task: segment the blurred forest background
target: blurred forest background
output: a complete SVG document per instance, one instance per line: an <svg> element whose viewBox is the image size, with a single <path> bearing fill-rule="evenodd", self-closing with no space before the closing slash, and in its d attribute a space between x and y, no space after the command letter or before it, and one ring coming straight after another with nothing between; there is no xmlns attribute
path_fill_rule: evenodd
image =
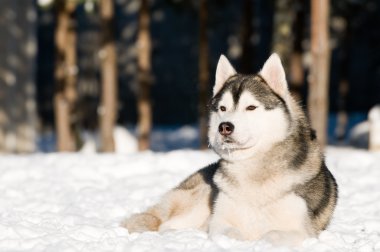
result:
<svg viewBox="0 0 380 252"><path fill-rule="evenodd" d="M323 123L316 127L322 143L337 144L356 143L350 133L356 124L362 123L360 134L368 134L366 123L368 112L373 106L380 103L380 4L379 0L251 0L42 0L35 1L14 0L1 0L0 7L0 152L69 151L82 150L92 138L94 151L116 151L122 138L136 149L166 150L158 142L170 140L184 142L182 147L207 148L207 102L211 94L217 61L223 52L231 61L239 73L256 73L272 52L279 52L287 72L290 89L309 111L312 123ZM320 47L319 37L327 42L319 57L313 54L313 38ZM312 84L313 80L322 77L321 84ZM171 132L183 135L177 139Z"/></svg>

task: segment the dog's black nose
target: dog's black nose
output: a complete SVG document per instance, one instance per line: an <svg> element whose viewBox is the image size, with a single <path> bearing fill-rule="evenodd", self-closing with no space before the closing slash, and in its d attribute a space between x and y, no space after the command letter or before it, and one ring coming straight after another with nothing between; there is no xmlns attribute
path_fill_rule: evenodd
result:
<svg viewBox="0 0 380 252"><path fill-rule="evenodd" d="M220 134L224 136L228 136L232 134L234 129L234 125L232 123L228 122L223 122L219 125L218 129Z"/></svg>

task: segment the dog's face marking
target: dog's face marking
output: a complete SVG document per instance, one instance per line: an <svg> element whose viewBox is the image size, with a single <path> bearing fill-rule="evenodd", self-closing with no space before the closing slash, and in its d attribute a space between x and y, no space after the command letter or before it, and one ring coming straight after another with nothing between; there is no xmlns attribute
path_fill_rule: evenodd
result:
<svg viewBox="0 0 380 252"><path fill-rule="evenodd" d="M256 154L261 151L265 151L274 144L285 139L290 125L290 115L285 101L286 95L283 97L279 96L288 90L280 90L281 86L277 85L275 90L265 81L264 77L257 75L243 75L230 71L233 76L226 76L224 71L222 77L227 78L221 87L221 78L218 79L218 86L214 88L214 96L210 103L209 143L218 154L223 158L227 160L240 160L248 158ZM223 124L232 125L232 132L227 132L223 131ZM221 62L225 64L225 59Z"/></svg>

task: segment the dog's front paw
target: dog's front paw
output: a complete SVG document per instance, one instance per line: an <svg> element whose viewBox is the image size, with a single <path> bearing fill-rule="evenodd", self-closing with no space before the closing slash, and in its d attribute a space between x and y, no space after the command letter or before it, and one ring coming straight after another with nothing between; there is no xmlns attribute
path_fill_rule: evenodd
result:
<svg viewBox="0 0 380 252"><path fill-rule="evenodd" d="M238 246L241 245L242 240L244 240L241 234L237 229L231 228L227 228L223 230L224 231L210 233L210 239L214 242L220 247L226 250L226 251L233 250Z"/></svg>
<svg viewBox="0 0 380 252"><path fill-rule="evenodd" d="M232 239L239 240L244 240L244 238L239 230L238 230L234 228L230 227L228 228L224 228L224 229L217 232L211 232L210 234L213 240L220 240L220 237L225 236Z"/></svg>
<svg viewBox="0 0 380 252"><path fill-rule="evenodd" d="M260 239L266 241L276 246L297 246L301 245L303 241L306 237L300 233L299 232L291 231L278 231L276 230L268 232Z"/></svg>
<svg viewBox="0 0 380 252"><path fill-rule="evenodd" d="M229 228L227 229L222 233L226 236L233 239L238 240L244 240L244 239L240 231L234 228Z"/></svg>
<svg viewBox="0 0 380 252"><path fill-rule="evenodd" d="M161 223L161 221L155 216L151 214L146 213L142 213L138 214L135 214L128 218L120 225L128 229L129 233L139 232L152 231L157 231Z"/></svg>

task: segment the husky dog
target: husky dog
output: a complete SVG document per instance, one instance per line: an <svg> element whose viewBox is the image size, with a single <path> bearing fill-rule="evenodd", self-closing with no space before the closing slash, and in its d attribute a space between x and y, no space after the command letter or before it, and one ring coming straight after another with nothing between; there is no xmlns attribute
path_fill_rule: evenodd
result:
<svg viewBox="0 0 380 252"><path fill-rule="evenodd" d="M326 228L332 216L337 200L337 185L334 178L327 168L314 132L299 105L294 101L289 92L283 67L277 54L272 54L257 75L243 75L237 73L226 58L222 55L218 63L213 96L210 102L209 143L221 159L217 162L202 169L187 178L175 188L165 194L160 202L142 213L133 215L122 224L131 232L158 231L171 229L192 228L202 229L209 232L211 236L225 235L239 240L267 240L276 244L287 245L298 245L306 238L315 236Z"/></svg>

